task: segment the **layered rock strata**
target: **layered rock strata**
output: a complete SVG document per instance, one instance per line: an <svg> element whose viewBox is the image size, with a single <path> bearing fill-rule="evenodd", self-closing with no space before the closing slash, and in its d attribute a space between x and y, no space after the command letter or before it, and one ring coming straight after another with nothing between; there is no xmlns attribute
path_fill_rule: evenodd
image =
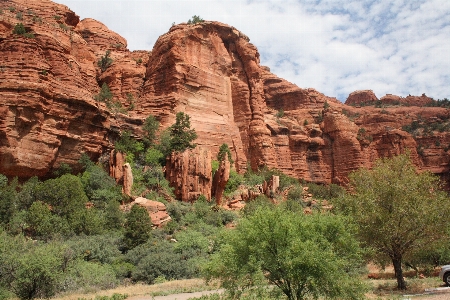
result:
<svg viewBox="0 0 450 300"><path fill-rule="evenodd" d="M92 19L79 20L78 16L65 6L46 0L10 0L1 2L0 31L0 173L25 179L35 175L47 177L64 162L77 171L80 152L95 160L111 151L118 136L126 130L139 139L143 122L150 113L160 120L162 130L174 123L176 113L182 111L190 115L192 126L198 134L197 144L211 151L210 157L215 157L222 142L230 146L236 170L244 173L248 165L254 169L263 166L279 169L291 176L318 183L346 183L350 172L364 166L370 167L377 158L409 151L418 170L428 170L438 174L446 174L449 170L450 135L447 125L450 118L448 108L426 106L433 100L425 95L401 97L388 95L378 99L370 90L354 92L350 95L346 105L313 89L303 89L272 74L268 68L261 65L258 51L245 35L233 27L217 22L175 25L158 39L152 51L128 51L126 40L110 30L103 24ZM105 82L114 96L108 103L96 100ZM29 35L13 34L17 23L22 23ZM184 199L192 199L186 186L179 189L178 196ZM112 61L103 71L98 62L108 54ZM374 101L382 106L366 105Z"/></svg>

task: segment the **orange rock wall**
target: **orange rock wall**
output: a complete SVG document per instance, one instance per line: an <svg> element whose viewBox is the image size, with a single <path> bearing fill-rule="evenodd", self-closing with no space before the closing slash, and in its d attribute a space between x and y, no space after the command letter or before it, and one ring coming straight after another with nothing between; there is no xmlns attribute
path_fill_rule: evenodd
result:
<svg viewBox="0 0 450 300"><path fill-rule="evenodd" d="M92 19L79 20L78 16L65 6L46 0L9 0L0 3L3 13L0 20L0 173L25 179L35 175L46 177L64 161L76 169L80 153L87 153L93 160L109 154L119 133L128 129L138 139L143 120L152 113L166 129L174 122L176 113L182 111L190 115L192 127L198 132L197 144L211 151L211 158L215 157L221 144L226 142L232 151L234 166L239 172L244 172L249 164L254 169L264 165L280 169L287 174L308 181L327 183L345 183L350 172L363 166L370 167L377 158L409 151L418 169L443 174L449 171L449 157L447 151L450 144L450 134L446 131L422 132L414 136L402 130L402 126L407 125L416 120L426 123L446 122L450 115L446 108L424 107L430 100L426 95L401 97L391 95L380 98L384 108L361 105L377 98L370 90L351 93L349 103L357 106L346 105L313 89L302 89L271 73L268 67L260 66L258 49L249 42L249 38L233 27L217 22L175 25L158 39L152 51L128 51L125 39L107 28L104 24ZM104 103L94 100L104 82L108 84L114 96L113 101L121 104L122 110L109 109ZM28 38L13 34L18 12L23 14L22 23L36 38ZM97 62L109 49L113 62L103 73L98 66Z"/></svg>

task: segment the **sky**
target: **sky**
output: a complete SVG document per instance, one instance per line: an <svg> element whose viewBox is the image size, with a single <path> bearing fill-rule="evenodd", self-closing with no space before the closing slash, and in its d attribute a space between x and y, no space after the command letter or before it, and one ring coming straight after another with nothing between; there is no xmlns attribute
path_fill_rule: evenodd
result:
<svg viewBox="0 0 450 300"><path fill-rule="evenodd" d="M130 50L151 50L158 37L168 31L172 23L186 22L195 14L208 21L219 21L233 26L248 36L251 42L258 48L261 58L261 65L268 66L274 74L291 82L302 88L314 88L328 96L335 97L344 102L350 93L356 90L372 89L379 99L387 93L401 96L425 94L436 99L450 98L450 0L444 0L276 0L56 0L55 2L65 4L82 18L95 18L126 39Z"/></svg>

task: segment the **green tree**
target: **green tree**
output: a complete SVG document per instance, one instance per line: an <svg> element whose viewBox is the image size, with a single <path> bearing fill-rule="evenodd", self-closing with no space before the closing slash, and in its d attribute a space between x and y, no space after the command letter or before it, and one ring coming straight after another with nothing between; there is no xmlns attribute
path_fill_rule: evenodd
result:
<svg viewBox="0 0 450 300"><path fill-rule="evenodd" d="M16 178L9 184L6 176L0 174L0 225L7 225L10 220L16 209L15 206L17 195L16 189L18 184Z"/></svg>
<svg viewBox="0 0 450 300"><path fill-rule="evenodd" d="M70 230L66 220L56 215L52 214L50 207L46 204L40 201L35 201L31 206L27 213L26 219L28 227L27 230L32 236L33 238L45 240L50 240L55 234L59 234L63 236L70 234Z"/></svg>
<svg viewBox="0 0 450 300"><path fill-rule="evenodd" d="M107 102L107 103L111 101L113 97L113 95L107 83L103 83L99 94L94 96L95 100L99 101L100 102Z"/></svg>
<svg viewBox="0 0 450 300"><path fill-rule="evenodd" d="M151 220L146 209L138 205L133 205L127 217L125 225L124 241L124 245L126 250L132 249L141 244L145 243L149 239L152 226Z"/></svg>
<svg viewBox="0 0 450 300"><path fill-rule="evenodd" d="M189 19L187 23L190 24L195 24L200 23L205 21L199 16L195 15L190 19Z"/></svg>
<svg viewBox="0 0 450 300"><path fill-rule="evenodd" d="M224 143L220 146L219 151L217 155L217 158L219 162L223 160L226 154L228 158L228 159L231 165L234 161L232 158L231 150L230 149L228 145L229 144Z"/></svg>
<svg viewBox="0 0 450 300"><path fill-rule="evenodd" d="M151 147L154 143L156 138L156 134L159 128L160 124L156 119L154 116L150 115L146 119L142 128L144 132L143 140L146 147Z"/></svg>
<svg viewBox="0 0 450 300"><path fill-rule="evenodd" d="M60 216L67 216L77 211L85 209L85 205L88 199L84 191L83 186L79 177L70 174L66 174L56 179L49 179L39 186L37 193L37 198L42 201L52 206L52 212Z"/></svg>
<svg viewBox="0 0 450 300"><path fill-rule="evenodd" d="M372 260L382 264L390 260L394 266L398 289L406 289L406 285L402 271L402 261L415 250L425 247L429 242L446 236L450 206L449 199L439 188L438 178L427 172L417 173L414 166L407 155L400 155L395 157L378 160L372 170L362 169L350 174L350 188L353 192L338 198L335 202L337 209L351 216L359 227L359 236L364 245L373 250Z"/></svg>
<svg viewBox="0 0 450 300"><path fill-rule="evenodd" d="M104 56L101 57L100 60L98 60L97 64L99 68L100 68L102 72L106 71L107 68L111 65L113 61L110 57L110 50L107 50Z"/></svg>
<svg viewBox="0 0 450 300"><path fill-rule="evenodd" d="M41 246L36 246L22 255L19 260L19 263L14 275L14 280L11 284L16 295L21 299L48 298L54 295L57 289L58 280L61 275L61 269L62 261L60 253L61 250L51 244L47 245Z"/></svg>
<svg viewBox="0 0 450 300"><path fill-rule="evenodd" d="M169 127L170 135L170 149L173 151L178 151L182 152L189 148L195 148L196 144L191 143L197 138L197 135L195 129L191 129L190 119L189 115L185 114L182 112L178 112L176 116L176 123Z"/></svg>
<svg viewBox="0 0 450 300"><path fill-rule="evenodd" d="M207 279L218 278L222 286L226 289L235 297L241 293L264 289L269 284L275 286L286 295L287 299L300 299L324 297L334 299L362 299L364 290L361 284L353 272L360 266L360 248L352 233L353 228L347 224L347 220L343 217L323 214L305 215L286 210L279 206L262 206L240 221L235 230L231 232L225 233L224 243L206 266L205 271Z"/></svg>

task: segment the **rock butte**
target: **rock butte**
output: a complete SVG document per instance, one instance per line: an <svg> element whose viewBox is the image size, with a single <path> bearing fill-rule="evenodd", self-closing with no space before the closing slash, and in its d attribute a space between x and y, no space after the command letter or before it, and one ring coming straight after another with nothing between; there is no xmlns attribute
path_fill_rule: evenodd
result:
<svg viewBox="0 0 450 300"><path fill-rule="evenodd" d="M168 32L159 37L152 51L129 51L125 39L107 28L104 24L92 19L79 20L78 16L67 7L47 0L11 0L1 2L0 33L0 173L25 179L35 175L46 178L64 162L77 171L80 154L85 152L94 160L108 160L114 141L123 130L130 130L138 138L140 134L140 127L147 116L153 114L161 123L161 128L166 128L174 122L176 113L183 110L191 117L191 124L198 134L197 144L208 149L215 158L221 143L227 143L232 151L234 166L239 172L244 172L248 164L254 169L264 165L282 170L286 174L317 183L346 183L349 173L361 167L370 167L375 159L410 151L412 159L419 170L426 170L443 175L449 172L448 146L450 142L450 134L446 131L415 137L401 129L419 118L429 123L449 119L449 109L421 106L432 100L424 95L419 97L387 95L379 100L371 90L353 92L345 104L312 89L303 89L272 74L268 67L261 66L258 51L245 35L233 27L217 22L205 22L193 25L181 24L172 26ZM117 100L128 110L127 114L112 111L93 99L106 81ZM108 50L112 53L113 64L102 73L96 63ZM35 38L29 38L11 33L18 22L22 22L27 30L34 32ZM384 109L363 105L374 101L392 104ZM17 12L22 12L22 21L17 19ZM409 106L391 105L403 103Z"/></svg>

